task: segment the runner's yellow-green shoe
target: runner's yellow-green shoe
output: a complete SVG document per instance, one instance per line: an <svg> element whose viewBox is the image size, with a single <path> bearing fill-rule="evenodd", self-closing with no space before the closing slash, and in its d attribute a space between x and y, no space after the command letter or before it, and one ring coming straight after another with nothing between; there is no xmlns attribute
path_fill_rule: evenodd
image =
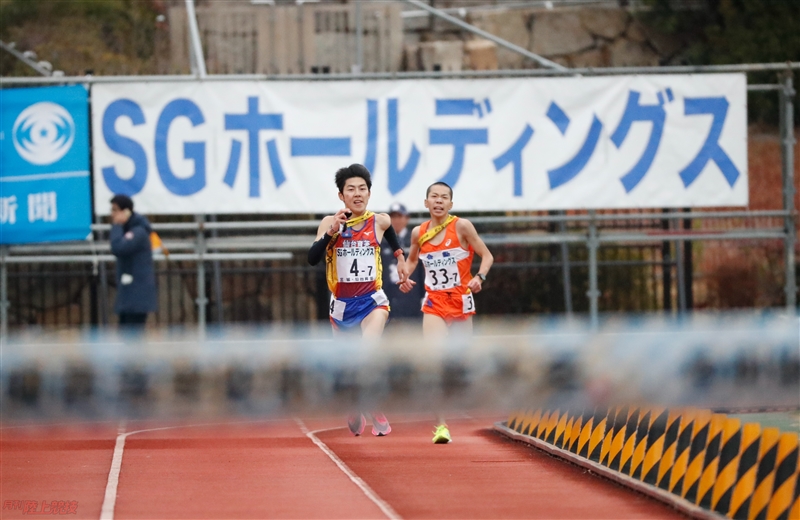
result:
<svg viewBox="0 0 800 520"><path fill-rule="evenodd" d="M451 442L451 437L448 428L444 423L440 425L436 426L433 437L433 443L438 444L443 444Z"/></svg>

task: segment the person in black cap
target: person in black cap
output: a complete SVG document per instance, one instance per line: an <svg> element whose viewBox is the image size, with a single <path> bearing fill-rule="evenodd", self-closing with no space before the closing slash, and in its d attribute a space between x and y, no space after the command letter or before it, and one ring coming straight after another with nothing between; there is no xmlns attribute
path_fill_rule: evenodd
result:
<svg viewBox="0 0 800 520"><path fill-rule="evenodd" d="M152 229L148 220L143 216L133 211L133 200L126 195L118 194L111 199L111 218L112 226L110 234L111 250L117 260L116 269L117 292L114 310L119 316L119 325L127 330L138 331L144 328L148 313L157 311L157 296L151 240Z"/></svg>
<svg viewBox="0 0 800 520"><path fill-rule="evenodd" d="M409 293L402 292L397 284L399 277L397 267L397 261L387 244L381 244L381 250L383 266L383 287L390 301L392 310L392 319L422 319L421 304L425 293L423 283L423 269L421 263L409 277L417 283ZM391 218L392 225L404 250L409 251L411 235L409 227L410 216L405 206L398 202L394 202L390 207L388 212Z"/></svg>

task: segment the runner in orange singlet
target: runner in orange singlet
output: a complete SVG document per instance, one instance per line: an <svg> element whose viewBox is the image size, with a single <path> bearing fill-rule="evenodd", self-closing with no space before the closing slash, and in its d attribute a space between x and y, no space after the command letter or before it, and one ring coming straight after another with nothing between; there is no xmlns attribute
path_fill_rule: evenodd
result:
<svg viewBox="0 0 800 520"><path fill-rule="evenodd" d="M400 286L404 292L409 292L415 283L408 276L416 267L419 260L425 268L425 283L426 295L422 305L423 319L423 335L424 339L440 339L448 335L451 326L456 325L464 328L466 332L472 333L472 317L476 311L474 295L480 291L493 262L493 256L469 220L453 216L449 213L453 206L453 190L447 183L437 182L428 187L424 204L430 213L430 220L413 229L409 256L405 264L406 279ZM440 417L434 434L433 443L446 443L450 441L450 433ZM470 273L474 253L482 259L476 275Z"/></svg>
<svg viewBox="0 0 800 520"><path fill-rule="evenodd" d="M405 264L406 274L413 271L420 260L425 268L425 282L426 296L422 304L423 320L423 336L428 337L439 337L448 335L448 328L455 323L463 323L470 332L472 328L472 317L475 313L474 294L479 292L493 263L493 257L470 221L448 214L453 205L452 190L447 184L438 182L428 188L424 203L431 216L430 220L413 229L409 257ZM470 274L473 254L477 254L482 260L476 275ZM407 292L413 286L413 281L407 279L400 287Z"/></svg>
<svg viewBox="0 0 800 520"><path fill-rule="evenodd" d="M472 278L471 269L474 251L471 246L463 248L457 233L458 217L450 216L441 224L445 227L436 233L437 226L432 226L431 221L424 222L419 227L419 236L425 236L428 231L432 229L431 236L435 233L436 237L419 244L419 256L425 269L425 283L426 293L422 309L424 313L442 318L448 326L460 321L465 321L476 312L472 292L464 281ZM439 324L438 320L433 322Z"/></svg>

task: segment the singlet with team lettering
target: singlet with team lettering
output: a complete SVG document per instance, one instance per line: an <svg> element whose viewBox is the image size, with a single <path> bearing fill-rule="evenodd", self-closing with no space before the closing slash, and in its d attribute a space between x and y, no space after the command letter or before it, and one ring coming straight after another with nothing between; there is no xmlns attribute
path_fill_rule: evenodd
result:
<svg viewBox="0 0 800 520"><path fill-rule="evenodd" d="M371 215L364 223L363 227L359 230L348 228L328 245L326 252L326 273L329 290L337 298L350 298L369 294L382 288L382 266L380 252L380 244L376 238L375 216Z"/></svg>
<svg viewBox="0 0 800 520"><path fill-rule="evenodd" d="M445 227L443 240L435 245L431 243L439 237L434 237L420 245L419 258L425 268L425 287L427 291L439 291L448 290L462 294L468 293L467 284L472 277L471 268L474 252L471 246L466 250L461 245L456 230L457 217ZM420 236L424 235L430 227L431 222L427 221L420 225Z"/></svg>

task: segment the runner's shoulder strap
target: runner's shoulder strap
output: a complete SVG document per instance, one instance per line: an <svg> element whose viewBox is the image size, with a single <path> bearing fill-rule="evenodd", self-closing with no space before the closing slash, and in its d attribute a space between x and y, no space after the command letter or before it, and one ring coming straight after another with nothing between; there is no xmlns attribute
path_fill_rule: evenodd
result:
<svg viewBox="0 0 800 520"><path fill-rule="evenodd" d="M457 217L453 215L449 215L447 219L441 224L431 229L430 228L420 237L418 242L420 247L426 242L430 240L447 227L450 223L454 221Z"/></svg>
<svg viewBox="0 0 800 520"><path fill-rule="evenodd" d="M374 216L374 212L370 211L366 211L365 213L357 217L352 218L346 221L345 228L352 227L360 223L365 221ZM334 243L340 233L338 230L332 237L331 243Z"/></svg>

